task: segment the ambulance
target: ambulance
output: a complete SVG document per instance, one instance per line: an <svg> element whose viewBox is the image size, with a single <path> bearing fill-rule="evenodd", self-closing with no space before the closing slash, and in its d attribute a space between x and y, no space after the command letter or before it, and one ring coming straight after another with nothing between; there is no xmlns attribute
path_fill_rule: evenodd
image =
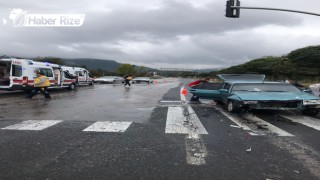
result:
<svg viewBox="0 0 320 180"><path fill-rule="evenodd" d="M0 59L0 90L21 90L30 91L33 87L33 83L36 76L35 70L38 70L48 77L50 81L50 88L67 88L71 90L75 89L76 85L76 79L72 75L67 72L63 71L62 66L45 62L39 62L31 60L25 59L17 59L11 58L9 59Z"/></svg>
<svg viewBox="0 0 320 180"><path fill-rule="evenodd" d="M76 80L76 84L79 85L93 85L94 83L94 78L92 77L91 76L90 72L84 68L78 67L74 67L62 66L63 71L67 72L73 76L74 76Z"/></svg>

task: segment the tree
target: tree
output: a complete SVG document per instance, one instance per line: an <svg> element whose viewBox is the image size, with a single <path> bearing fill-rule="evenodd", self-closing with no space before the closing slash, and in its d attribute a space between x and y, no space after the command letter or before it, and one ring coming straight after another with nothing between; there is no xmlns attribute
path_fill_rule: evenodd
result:
<svg viewBox="0 0 320 180"><path fill-rule="evenodd" d="M302 79L306 80L307 79L317 79L318 76L319 78L320 72L320 46L310 46L308 47L307 47L295 50L289 53L288 57L292 62L294 65L295 69L293 75L293 76L295 80Z"/></svg>
<svg viewBox="0 0 320 180"><path fill-rule="evenodd" d="M144 66L140 66L136 68L137 74L135 75L140 76L146 76L148 73L145 67Z"/></svg>
<svg viewBox="0 0 320 180"><path fill-rule="evenodd" d="M130 64L123 64L119 66L116 72L121 76L125 76L123 75L128 74L135 75L136 73L136 71L135 66L134 66Z"/></svg>
<svg viewBox="0 0 320 180"><path fill-rule="evenodd" d="M294 63L300 67L315 67L320 68L320 46L311 46L307 47L295 50L289 53L288 58Z"/></svg>

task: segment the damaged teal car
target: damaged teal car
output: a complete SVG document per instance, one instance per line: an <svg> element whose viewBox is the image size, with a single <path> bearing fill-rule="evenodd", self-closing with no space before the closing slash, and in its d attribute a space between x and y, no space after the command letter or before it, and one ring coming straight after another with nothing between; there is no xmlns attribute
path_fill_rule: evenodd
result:
<svg viewBox="0 0 320 180"><path fill-rule="evenodd" d="M225 81L222 83L212 83L204 82L198 85L191 87L189 91L193 94L193 99L199 98L212 99L217 101L223 104L229 112L239 112L243 110L258 109L283 110L298 110L304 113L304 114L313 115L317 114L320 107L320 98L300 90L292 84L283 82L270 82L264 81L266 75L248 74L222 74L217 76Z"/></svg>

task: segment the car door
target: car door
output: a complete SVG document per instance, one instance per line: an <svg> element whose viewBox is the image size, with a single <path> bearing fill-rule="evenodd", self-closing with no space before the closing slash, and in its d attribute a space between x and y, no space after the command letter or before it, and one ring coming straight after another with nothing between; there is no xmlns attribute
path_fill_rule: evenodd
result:
<svg viewBox="0 0 320 180"><path fill-rule="evenodd" d="M114 77L116 78L114 79L116 83L118 83L122 82L122 78L118 77Z"/></svg>
<svg viewBox="0 0 320 180"><path fill-rule="evenodd" d="M198 96L200 98L209 99L220 100L220 98L221 98L219 89L223 88L222 87L222 83L217 83L203 82L191 88L190 91L193 95Z"/></svg>
<svg viewBox="0 0 320 180"><path fill-rule="evenodd" d="M87 82L88 82L89 76L89 75L88 71L85 70L83 71L84 75L84 81Z"/></svg>
<svg viewBox="0 0 320 180"><path fill-rule="evenodd" d="M224 102L222 103L227 104L228 100L228 97L231 96L230 91L232 87L232 85L228 83L225 83L221 89L219 90L221 94L221 102Z"/></svg>

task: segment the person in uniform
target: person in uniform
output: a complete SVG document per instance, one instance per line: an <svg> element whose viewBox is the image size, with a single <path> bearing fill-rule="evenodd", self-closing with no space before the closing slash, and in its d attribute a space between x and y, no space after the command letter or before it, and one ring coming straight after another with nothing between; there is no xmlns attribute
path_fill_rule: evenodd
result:
<svg viewBox="0 0 320 180"><path fill-rule="evenodd" d="M30 94L26 97L32 99L32 97L36 95L38 92L39 90L45 97L46 98L52 98L47 90L47 89L50 85L50 81L49 81L48 77L46 77L43 73L38 70L36 72L37 77L34 81L34 87Z"/></svg>

